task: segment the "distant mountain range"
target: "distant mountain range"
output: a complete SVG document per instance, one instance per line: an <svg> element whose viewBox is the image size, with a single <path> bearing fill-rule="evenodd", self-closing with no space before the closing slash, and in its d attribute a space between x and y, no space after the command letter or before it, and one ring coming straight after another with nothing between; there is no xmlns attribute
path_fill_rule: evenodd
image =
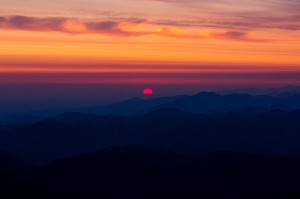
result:
<svg viewBox="0 0 300 199"><path fill-rule="evenodd" d="M93 199L100 198L109 199L122 198L127 199L154 198L158 199L173 198L178 199L187 198L194 199L198 198L209 199L227 198L234 199L266 198L275 199L283 198L296 199L300 197L299 187L300 183L300 159L294 158L269 156L239 152L230 152L222 151L214 152L192 158L176 154L162 149L139 146L129 146L125 147L111 147L97 152L84 154L61 160L25 173L0 173L0 197L9 199L23 198L38 199L42 198L57 199L73 198L78 199Z"/></svg>
<svg viewBox="0 0 300 199"><path fill-rule="evenodd" d="M47 110L47 111L15 113L9 116L8 112L0 117L1 118L0 125L18 126L19 125L32 124L58 114L66 112L77 112L101 115L106 115L110 114L128 116L134 116L143 114L155 110L165 108L174 108L186 112L206 114L215 113L222 113L230 111L236 111L242 114L251 115L256 115L260 113L267 112L275 109L290 110L300 108L300 87L287 86L287 87L265 90L261 90L253 88L227 90L212 92L201 92L192 96L185 95L154 98L133 98L117 103L101 106L89 107L73 109L67 109L61 108L57 110Z"/></svg>
<svg viewBox="0 0 300 199"><path fill-rule="evenodd" d="M259 113L279 108L284 109L296 109L300 108L300 87L292 86L288 86L284 87L266 90L261 90L253 88L240 89L212 92L201 92L193 96L184 96L186 95L179 96L148 99L136 98L124 101L123 102L106 106L96 107L82 110L86 112L91 112L99 114L112 114L133 115L142 114L160 108L175 108L185 112L200 113L223 112L234 110L244 111L251 108L253 113Z"/></svg>
<svg viewBox="0 0 300 199"><path fill-rule="evenodd" d="M216 93L224 95L227 94L234 94L232 93L240 94L259 95L268 95L280 97L284 97L300 94L300 86L286 86L282 87L269 89L265 89L249 88L233 89L229 90L225 90L213 91Z"/></svg>
<svg viewBox="0 0 300 199"><path fill-rule="evenodd" d="M60 159L86 152L93 152L111 146L123 146L135 144L149 146L164 148L180 154L191 155L197 155L218 150L243 151L276 155L284 155L300 157L300 110L291 111L275 110L257 115L253 116L245 116L235 112L231 112L205 115L183 112L176 109L160 109L138 116L118 116L114 115L100 116L91 114L75 113L67 113L58 115L37 123L28 125L0 129L0 149L20 157L32 164L41 165Z"/></svg>
<svg viewBox="0 0 300 199"><path fill-rule="evenodd" d="M233 199L272 198L277 199L281 198L300 199L300 95L296 91L298 87L287 87L282 90L278 89L269 90L267 94L254 89L245 89L257 93L252 95L236 90L234 94L223 91L219 93L202 92L193 96L178 96L149 99L135 98L111 105L87 108L54 115L26 115L13 117L0 125L0 198L60 199L71 198L75 199L122 198L128 199L153 198L160 199L171 198L180 199L184 198L191 199L201 198L208 199L228 198Z"/></svg>
<svg viewBox="0 0 300 199"><path fill-rule="evenodd" d="M245 112L251 108L253 113L260 113L279 108L286 110L289 109L296 109L300 108L300 86L285 86L287 87L275 88L266 90L262 90L254 88L236 89L211 92L201 92L192 96L185 95L169 97L164 97L148 99L138 98L129 99L119 103L102 106L80 109L81 112L87 112L105 115L106 114L129 115L137 115L161 108L175 108L182 111L196 113L203 113L203 114L215 112L226 112L231 110L235 111L238 110L242 112L246 110Z"/></svg>
<svg viewBox="0 0 300 199"><path fill-rule="evenodd" d="M217 113L231 111L238 111L247 114L256 114L279 108L285 110L300 108L300 94L283 96L260 95L254 96L247 94L229 94L223 95L214 93L202 92L192 96L182 96L168 97L149 99L136 98L134 99L124 101L120 103L104 106L82 109L79 111L104 115L108 114L127 115L137 115L158 109L165 108L174 108L186 112L206 114L209 113Z"/></svg>

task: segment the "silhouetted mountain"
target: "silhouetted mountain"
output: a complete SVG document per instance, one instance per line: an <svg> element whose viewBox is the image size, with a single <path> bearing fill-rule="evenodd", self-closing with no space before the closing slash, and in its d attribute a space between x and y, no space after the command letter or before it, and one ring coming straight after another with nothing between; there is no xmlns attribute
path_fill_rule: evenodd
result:
<svg viewBox="0 0 300 199"><path fill-rule="evenodd" d="M270 95L282 97L288 97L298 94L300 94L300 86L284 86L284 87L269 89L265 91L265 94Z"/></svg>
<svg viewBox="0 0 300 199"><path fill-rule="evenodd" d="M175 108L176 108L183 111L195 113L207 113L222 109L223 108L237 106L246 106L244 105L251 106L264 106L267 100L266 100L261 97L255 97L245 94L238 94L224 95L224 96L213 93L206 93L204 92L187 98L181 99L171 102L167 104L163 104L162 107ZM268 99L268 103L273 99Z"/></svg>
<svg viewBox="0 0 300 199"><path fill-rule="evenodd" d="M239 106L227 107L219 109L213 112L216 113L224 113L233 111L245 116L255 116L260 114L263 113L269 112L273 110L282 110L289 111L294 110L290 108L283 105L273 105L269 107L261 107L243 106Z"/></svg>
<svg viewBox="0 0 300 199"><path fill-rule="evenodd" d="M139 141L154 133L160 134L171 129L174 129L190 121L194 117L198 116L193 114L185 113L175 110L160 110L140 116L132 117L125 117L109 115L107 116L100 116L88 119L82 119L82 117L78 117L78 112L73 117L68 114L68 118L80 118L83 120L71 123L64 123L51 120L47 120L31 125L22 126L2 131L0 143L0 147L12 153L17 154L34 164L42 164L50 162L54 160L74 155L84 152L89 152L101 149L113 145L123 145L139 143ZM53 118L62 118L60 114L59 116Z"/></svg>
<svg viewBox="0 0 300 199"><path fill-rule="evenodd" d="M214 152L194 158L187 157L175 154L162 149L144 147L140 146L130 146L126 147L111 147L94 153L84 154L62 160L57 161L27 174L6 174L4 178L0 178L0 184L3 189L0 193L0 197L7 198L40 198L59 199L70 198L91 199L102 198L106 199L123 198L127 199L154 198L160 199L171 198L179 199L184 198L197 199L195 198L214 199L223 198L238 199L267 198L274 199L285 198L294 199L299 198L300 172L300 159L294 158L269 156L237 152L228 152L224 151Z"/></svg>
<svg viewBox="0 0 300 199"><path fill-rule="evenodd" d="M196 95L192 96L183 96L167 97L152 99L143 99L137 98L119 103L102 107L95 107L91 109L83 109L82 111L86 112L90 112L100 114L135 115L142 114L154 110L165 108L171 108L178 109L185 112L198 113L205 114L214 112L239 111L239 107L248 107L255 110L259 113L277 108L282 107L286 110L291 109L296 109L300 108L300 99L299 95L291 95L281 96L263 95L259 95L253 96L248 94L242 93L228 94L222 95L214 93L205 92L201 92Z"/></svg>
<svg viewBox="0 0 300 199"><path fill-rule="evenodd" d="M76 112L79 114L74 118L66 118L74 116L64 114L59 117L71 120L71 121L80 119L85 116L81 115L80 114L85 113L87 118L94 117L93 114L100 115L111 115L134 116L146 113L154 110L166 108L174 108L186 112L206 114L217 112L237 111L241 112L241 107L247 107L247 109L257 110L251 112L251 114L260 113L265 111L272 110L276 107L282 107L286 110L300 108L300 87L292 86L287 86L287 87L264 90L260 90L253 88L239 89L220 91L215 92L217 93L201 92L192 96L185 95L154 98L134 98L117 103L104 106L98 106L86 108L73 108L63 109L65 108L56 109L29 111L16 114L2 112L0 115L0 124L5 125L25 125L40 121L44 118L48 118L53 115L68 112L74 113Z"/></svg>
<svg viewBox="0 0 300 199"><path fill-rule="evenodd" d="M282 87L269 89L262 90L264 89L250 88L242 88L238 89L224 90L217 91L215 92L222 95L233 94L233 93L240 94L259 95L268 95L280 97L289 97L298 94L300 94L300 86L286 86Z"/></svg>
<svg viewBox="0 0 300 199"><path fill-rule="evenodd" d="M9 126L6 126L0 125L0 132L2 132L12 127Z"/></svg>
<svg viewBox="0 0 300 199"><path fill-rule="evenodd" d="M129 140L131 138L129 132L124 131L121 126L116 126L112 124L108 124L103 126L95 127L92 125L87 125L79 123L70 124L57 122L49 120L48 121L44 121L31 125L23 126L8 130L1 140L1 148L7 149L11 153L17 154L34 164L38 164L50 162L54 160L85 152L90 152L105 147L109 146L109 143L117 143L122 142L121 138L121 134L127 135Z"/></svg>
<svg viewBox="0 0 300 199"><path fill-rule="evenodd" d="M216 150L238 150L279 155L292 155L299 156L299 147L298 143L300 138L300 123L300 112L298 111L287 112L278 110L252 117L245 117L233 112L230 113L204 117L194 121L189 124L163 134L150 137L148 137L144 144L148 144L159 147L165 147L175 152L196 155L198 154Z"/></svg>
<svg viewBox="0 0 300 199"><path fill-rule="evenodd" d="M37 123L35 122L41 121L45 119L45 117L33 115L21 114L15 114L8 117L0 122L1 125L10 126L18 126L23 125Z"/></svg>
<svg viewBox="0 0 300 199"><path fill-rule="evenodd" d="M148 112L155 109L154 107L179 99L187 97L188 96L182 96L164 97L148 99L136 98L131 99L123 101L119 103L104 106L94 107L86 109L82 109L81 111L95 113L104 115L108 114L127 115L137 115Z"/></svg>
<svg viewBox="0 0 300 199"><path fill-rule="evenodd" d="M223 90L215 91L215 93L223 95L234 94L242 94L255 95L259 95L266 94L263 90L255 88L239 88L241 89L237 89Z"/></svg>
<svg viewBox="0 0 300 199"><path fill-rule="evenodd" d="M77 112L66 112L68 113L64 113L48 118L48 120L51 120L64 123L74 123L83 120L91 119L99 117L99 115L93 114L89 114Z"/></svg>
<svg viewBox="0 0 300 199"><path fill-rule="evenodd" d="M4 151L0 151L0 173L6 172L19 171L28 171L34 168L33 167L33 166L13 156L3 152Z"/></svg>
<svg viewBox="0 0 300 199"><path fill-rule="evenodd" d="M45 164L55 160L86 152L93 152L111 146L123 146L136 144L164 148L181 154L192 155L196 155L218 150L223 150L244 151L277 155L284 155L300 157L300 148L299 144L300 140L300 111L287 111L277 110L253 116L243 116L236 112L232 112L207 115L200 115L182 112L175 109L161 109L143 115L131 117L109 115L88 118L84 117L77 117L79 113L75 113L74 117L69 115L67 118L71 118L67 123L50 120L46 120L35 124L0 130L0 149L19 156L25 160L33 164ZM77 122L68 123L75 118Z"/></svg>
<svg viewBox="0 0 300 199"><path fill-rule="evenodd" d="M50 174L50 176L56 176L63 177L64 180L79 183L83 180L87 183L92 183L96 181L102 181L103 184L109 182L113 183L123 181L121 182L136 181L145 181L144 177L147 176L147 178L154 177L158 175L169 177L176 176L178 172L183 172L177 169L185 165L190 159L190 158L175 154L162 149L153 148L149 148L141 146L128 146L126 147L112 147L93 153L81 155L58 161L55 162L40 169L38 172L43 173Z"/></svg>

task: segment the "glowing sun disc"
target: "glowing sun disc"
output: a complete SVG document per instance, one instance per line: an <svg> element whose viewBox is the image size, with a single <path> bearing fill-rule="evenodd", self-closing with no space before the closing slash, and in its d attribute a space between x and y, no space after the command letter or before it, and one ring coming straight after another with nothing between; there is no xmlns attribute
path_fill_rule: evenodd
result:
<svg viewBox="0 0 300 199"><path fill-rule="evenodd" d="M143 90L143 94L146 95L152 95L153 94L153 90L150 88L146 88Z"/></svg>

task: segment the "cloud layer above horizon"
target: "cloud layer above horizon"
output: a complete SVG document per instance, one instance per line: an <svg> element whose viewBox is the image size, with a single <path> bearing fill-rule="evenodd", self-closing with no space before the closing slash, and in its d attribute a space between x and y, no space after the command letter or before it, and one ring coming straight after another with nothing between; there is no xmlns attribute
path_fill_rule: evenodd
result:
<svg viewBox="0 0 300 199"><path fill-rule="evenodd" d="M146 68L145 74L157 74L153 81L170 83L176 81L189 82L189 75L184 75L179 79L180 74L192 73L186 66L192 66L196 68L199 75L194 79L206 77L202 70L203 66L209 66L214 70L214 74L230 74L232 78L236 72L241 72L245 66L253 66L258 73L264 74L266 67L270 72L275 67L280 67L280 72L276 68L277 79L281 74L299 74L300 60L300 0L285 1L281 0L134 0L63 0L59 1L21 0L0 0L1 7L0 12L0 75L10 74L10 79L2 80L12 83L13 78L20 80L20 75L25 74L28 81L39 73L43 76L52 75L48 82L55 82L54 74L70 74L76 71L92 72L96 70L98 74L102 74L105 67L113 65L109 71L111 75L121 72L125 75L122 81L143 82L143 78L139 77L134 81L134 76L128 75L126 71L135 74ZM62 82L88 82L87 78L77 74L76 78L65 75L66 79ZM177 80L166 75L174 70L165 70L175 64L179 66L180 70L176 68ZM233 72L229 70L229 66L239 66L240 70ZM221 80L220 76L216 75L211 81ZM126 65L125 70L119 70L118 66ZM111 77L104 80L111 82L115 78ZM274 77L265 76L275 82ZM145 78L151 82L151 78L146 75ZM159 70L153 65L160 65ZM133 64L128 69L127 64ZM58 75L60 80L64 75ZM240 77L238 81L244 81Z"/></svg>

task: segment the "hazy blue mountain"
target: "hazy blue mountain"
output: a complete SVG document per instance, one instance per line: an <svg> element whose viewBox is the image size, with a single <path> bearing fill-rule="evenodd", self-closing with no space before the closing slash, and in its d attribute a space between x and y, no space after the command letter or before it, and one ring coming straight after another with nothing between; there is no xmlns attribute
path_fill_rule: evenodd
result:
<svg viewBox="0 0 300 199"><path fill-rule="evenodd" d="M184 112L174 109L161 109L138 116L129 116L131 117L109 115L89 118L79 113L81 119L74 122L61 122L50 120L46 120L35 124L0 130L0 148L13 154L16 154L32 164L45 164L55 160L71 156L85 152L93 152L111 146L123 146L135 144L164 148L181 154L192 155L196 155L218 150L245 151L277 155L284 155L300 157L300 149L299 145L300 139L300 111L287 111L277 110L253 116L246 116L235 112L221 113L206 115L193 114ZM74 117L67 117L74 119L79 114L75 113Z"/></svg>
<svg viewBox="0 0 300 199"><path fill-rule="evenodd" d="M41 164L53 161L53 160L63 158L84 152L94 151L103 147L109 146L110 143L118 143L122 142L121 137L123 133L126 140L132 138L127 131L123 130L121 126L116 126L112 124L108 124L100 127L95 127L91 125L62 123L48 120L49 121L44 121L31 125L23 126L8 130L6 134L1 139L1 148L6 149L10 152L19 155L34 164Z"/></svg>
<svg viewBox="0 0 300 199"><path fill-rule="evenodd" d="M212 116L203 117L179 128L160 135L154 135L146 138L144 143L152 146L165 147L176 152L192 155L196 155L200 153L204 153L216 150L227 150L240 151L238 150L260 153L279 155L287 155L300 156L299 152L300 130L300 112L296 111L288 112L279 110L257 115L259 116L251 117L242 116L234 112Z"/></svg>
<svg viewBox="0 0 300 199"><path fill-rule="evenodd" d="M1 125L10 126L18 126L23 125L37 123L35 122L41 121L45 119L45 117L36 115L24 114L15 114L8 116L4 118L3 119L0 123Z"/></svg>
<svg viewBox="0 0 300 199"><path fill-rule="evenodd" d="M64 113L53 116L48 118L48 120L50 120L65 123L72 123L77 122L83 120L91 119L99 117L100 116L95 114L91 114L76 112L66 112L68 113Z"/></svg>
<svg viewBox="0 0 300 199"><path fill-rule="evenodd" d="M259 90L254 88L238 89L225 91L209 92L201 92L195 95L190 96L186 95L152 98L133 98L117 103L111 104L104 106L100 106L80 108L69 108L67 109L61 108L45 110L40 110L18 113L4 113L0 114L0 125L10 125L15 126L20 125L31 124L61 113L69 112L73 112L89 114L103 115L113 114L114 115L133 116L143 114L155 110L163 108L174 108L186 112L206 114L217 112L237 111L243 113L256 114L278 108L283 108L284 110L295 109L299 109L300 107L299 97L300 93L300 87L295 87L290 86L286 87L267 90ZM68 117L66 114L61 117Z"/></svg>
<svg viewBox="0 0 300 199"><path fill-rule="evenodd" d="M113 145L124 145L137 143L141 140L153 133L159 134L169 130L174 129L188 122L193 118L199 116L188 113L184 113L174 110L165 109L152 112L141 116L131 117L126 117L110 115L106 116L99 116L95 118L86 119L85 114L80 114L76 113L71 118L69 113L66 115L73 120L79 115L82 120L71 123L61 122L50 120L46 120L35 124L22 126L10 129L4 130L0 133L1 137L0 142L0 148L6 149L14 154L18 154L34 164L42 164L50 162L54 160L85 152L89 152ZM55 119L59 118L63 115L58 115Z"/></svg>
<svg viewBox="0 0 300 199"><path fill-rule="evenodd" d="M300 86L284 86L286 87L275 88L266 90L265 93L265 94L270 95L282 97L287 97L292 96L298 94L300 94Z"/></svg>
<svg viewBox="0 0 300 199"><path fill-rule="evenodd" d="M259 113L279 108L283 108L284 110L300 108L300 99L299 95L274 96L270 95L251 95L243 93L227 94L223 95L210 92L202 92L192 96L181 96L147 99L137 98L119 103L101 107L96 107L88 109L83 109L80 111L94 113L103 115L107 114L128 115L136 115L145 113L154 110L164 108L174 108L186 112L206 114L215 112L242 111L241 107L245 107L249 109L253 109L252 113Z"/></svg>
<svg viewBox="0 0 300 199"><path fill-rule="evenodd" d="M222 90L214 91L215 93L223 95L232 94L242 94L255 95L259 95L266 94L263 90L255 88L238 88L240 89L236 89Z"/></svg>
<svg viewBox="0 0 300 199"><path fill-rule="evenodd" d="M119 103L112 104L104 106L94 107L89 108L81 109L81 111L95 113L104 115L108 114L127 115L136 115L151 111L155 109L155 107L159 106L166 103L171 102L175 100L185 98L189 96L175 96L163 97L146 99L142 98L134 98L123 101Z"/></svg>
<svg viewBox="0 0 300 199"><path fill-rule="evenodd" d="M293 95L300 94L300 86L285 86L283 87L267 89L248 88L232 89L227 90L223 90L215 91L216 93L224 95L229 94L235 94L233 93L240 94L259 95L268 95L280 97L289 97Z"/></svg>
<svg viewBox="0 0 300 199"><path fill-rule="evenodd" d="M209 93L203 92L196 95L174 101L161 105L161 107L176 108L183 111L197 113L207 113L216 111L225 108L237 106L246 106L259 107L268 106L269 104L273 104L275 99L271 97L265 96L259 96L255 97L250 95L244 94L239 94L221 95L214 93Z"/></svg>

